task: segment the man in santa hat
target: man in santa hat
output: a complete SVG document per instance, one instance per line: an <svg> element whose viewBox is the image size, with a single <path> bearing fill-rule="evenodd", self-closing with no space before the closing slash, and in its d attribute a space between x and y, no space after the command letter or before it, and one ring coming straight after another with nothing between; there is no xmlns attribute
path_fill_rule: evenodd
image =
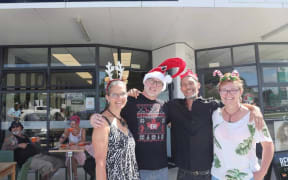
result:
<svg viewBox="0 0 288 180"><path fill-rule="evenodd" d="M185 68L186 62L179 58L171 58L166 60L157 67L148 72L144 77L143 81L144 87L143 93L140 94L137 98L129 97L126 106L121 110L121 115L127 122L128 126L134 137L136 144L135 152L140 174L141 180L168 180L168 165L166 139L166 134L167 120L164 108L164 103L158 100L157 98L160 93L166 89L167 83L171 83L173 78L177 77ZM95 128L101 126L100 121L105 122L99 114L93 114L90 119L91 125ZM178 68L178 72L172 76L164 74L168 70L173 68Z"/></svg>

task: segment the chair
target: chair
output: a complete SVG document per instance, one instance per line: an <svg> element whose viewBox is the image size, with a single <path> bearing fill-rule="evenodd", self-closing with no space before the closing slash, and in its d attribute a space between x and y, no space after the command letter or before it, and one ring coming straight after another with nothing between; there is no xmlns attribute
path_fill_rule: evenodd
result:
<svg viewBox="0 0 288 180"><path fill-rule="evenodd" d="M0 150L0 162L13 162L14 160L14 152L9 150ZM10 180L11 178L9 175L8 179ZM16 170L16 175L17 173L17 168Z"/></svg>
<svg viewBox="0 0 288 180"><path fill-rule="evenodd" d="M13 151L5 150L1 150L0 153L0 162L13 162L14 160L14 152Z"/></svg>

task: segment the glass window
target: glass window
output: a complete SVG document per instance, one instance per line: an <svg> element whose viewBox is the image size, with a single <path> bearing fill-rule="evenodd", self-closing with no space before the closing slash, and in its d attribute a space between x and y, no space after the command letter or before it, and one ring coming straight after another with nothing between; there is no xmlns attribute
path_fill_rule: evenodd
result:
<svg viewBox="0 0 288 180"><path fill-rule="evenodd" d="M237 65L246 64L255 63L255 50L254 45L248 45L250 46L245 46L235 47L232 49L233 51L234 64Z"/></svg>
<svg viewBox="0 0 288 180"><path fill-rule="evenodd" d="M198 51L197 54L197 68L212 68L226 66L232 65L231 54L230 48L225 48L223 49L219 49L202 51Z"/></svg>
<svg viewBox="0 0 288 180"><path fill-rule="evenodd" d="M288 82L288 67L264 67L263 70L263 75L264 83L274 83L281 82L279 83Z"/></svg>
<svg viewBox="0 0 288 180"><path fill-rule="evenodd" d="M49 136L53 147L55 145L54 143L59 141L59 139L65 128L70 128L70 123L69 118L74 115L78 115L80 118L80 128L86 128L86 140L91 142L92 130L89 120L90 116L95 112L95 92L74 92L72 93L51 93L51 108L50 112L51 116L50 127L50 132Z"/></svg>
<svg viewBox="0 0 288 180"><path fill-rule="evenodd" d="M274 139L275 151L287 151L288 149L288 122L286 121L274 121L274 127L275 137Z"/></svg>
<svg viewBox="0 0 288 180"><path fill-rule="evenodd" d="M93 47L66 47L64 48L52 48L51 51L51 66L95 66L95 48Z"/></svg>
<svg viewBox="0 0 288 180"><path fill-rule="evenodd" d="M55 72L51 73L51 88L54 89L74 89L76 88L81 89L87 88L92 88L94 87L93 78L93 73L91 72L65 72L61 71L63 72Z"/></svg>
<svg viewBox="0 0 288 180"><path fill-rule="evenodd" d="M1 122L1 128L5 130L9 128L12 121L15 120L19 120L22 124L24 126L24 130L25 134L31 137L35 136L40 137L41 142L40 143L42 147L47 145L46 133L47 134L47 94L45 93L8 93L6 94L2 94L2 99Z"/></svg>
<svg viewBox="0 0 288 180"><path fill-rule="evenodd" d="M264 114L265 120L283 120L288 119L288 87L264 87L263 90L262 94L264 103Z"/></svg>
<svg viewBox="0 0 288 180"><path fill-rule="evenodd" d="M245 66L243 67L236 67L235 69L239 72L240 76L244 82L244 87L249 86L254 86L258 84L257 75L257 73L256 66Z"/></svg>
<svg viewBox="0 0 288 180"><path fill-rule="evenodd" d="M278 45L272 44L270 45L259 45L259 52L260 62L265 63L286 62L287 64L288 60L288 44L284 44Z"/></svg>
<svg viewBox="0 0 288 180"><path fill-rule="evenodd" d="M4 59L4 67L38 67L47 66L48 64L48 48L10 48L6 50L8 51L7 55Z"/></svg>
<svg viewBox="0 0 288 180"><path fill-rule="evenodd" d="M277 71L276 67L267 67L263 68L263 79L264 83L276 83L277 81Z"/></svg>
<svg viewBox="0 0 288 180"><path fill-rule="evenodd" d="M118 57L118 52L116 48L100 47L99 49L100 63L99 61L100 66L107 66L105 65L109 62L113 63L117 62L119 58Z"/></svg>
<svg viewBox="0 0 288 180"><path fill-rule="evenodd" d="M46 87L46 79L43 72L21 72L13 73L7 72L9 73L4 73L4 74L1 87L4 89L23 89L23 90L27 89L34 90L41 89L45 89Z"/></svg>
<svg viewBox="0 0 288 180"><path fill-rule="evenodd" d="M121 64L122 62L123 66L130 67L134 69L151 69L151 61L149 57L149 53L148 52L131 50L127 50L121 49Z"/></svg>

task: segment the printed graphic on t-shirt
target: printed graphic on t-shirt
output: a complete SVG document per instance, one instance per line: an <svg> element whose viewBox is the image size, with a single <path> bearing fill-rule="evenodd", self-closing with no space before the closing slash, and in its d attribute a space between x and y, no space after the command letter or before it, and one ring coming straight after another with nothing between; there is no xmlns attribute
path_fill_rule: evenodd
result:
<svg viewBox="0 0 288 180"><path fill-rule="evenodd" d="M138 131L139 139L136 140L139 142L147 142L164 141L165 139L166 124L165 121L165 115L162 108L160 104L139 104L138 103L137 108L137 109Z"/></svg>

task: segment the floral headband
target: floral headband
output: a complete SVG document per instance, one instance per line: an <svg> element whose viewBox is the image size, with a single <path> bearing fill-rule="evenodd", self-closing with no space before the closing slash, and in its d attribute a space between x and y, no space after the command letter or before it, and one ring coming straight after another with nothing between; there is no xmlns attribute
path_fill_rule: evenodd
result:
<svg viewBox="0 0 288 180"><path fill-rule="evenodd" d="M233 70L231 74L228 76L224 76L220 70L216 70L213 72L213 76L214 76L218 75L220 82L222 82L228 80L234 81L238 79L239 78L239 74L237 70Z"/></svg>
<svg viewBox="0 0 288 180"><path fill-rule="evenodd" d="M109 61L107 65L106 64L106 68L105 72L107 73L108 77L105 77L104 81L107 82L106 91L107 94L108 88L112 82L117 80L124 81L127 79L124 79L123 75L124 69L122 66L122 64L118 61L117 65L113 66ZM117 71L116 76L117 78L114 79L113 76L113 72L116 71Z"/></svg>

